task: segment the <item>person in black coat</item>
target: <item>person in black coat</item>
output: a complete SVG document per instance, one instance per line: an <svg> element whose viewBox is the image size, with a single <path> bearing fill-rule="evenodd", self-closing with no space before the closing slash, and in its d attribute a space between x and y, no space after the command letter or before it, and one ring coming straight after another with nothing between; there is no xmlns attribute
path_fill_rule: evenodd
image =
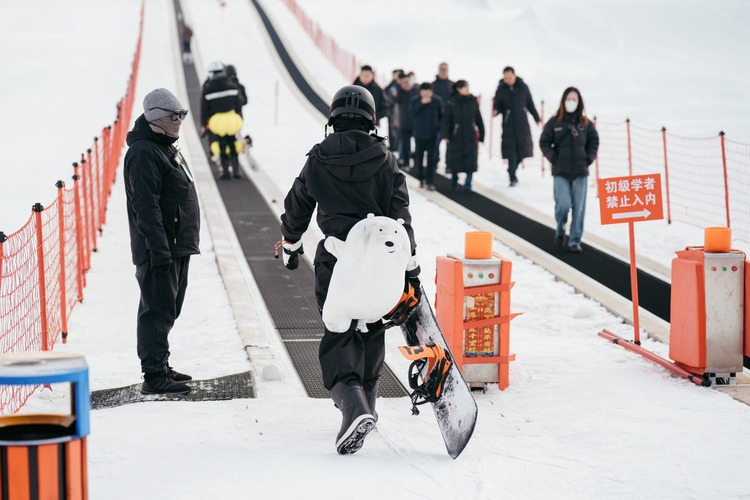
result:
<svg viewBox="0 0 750 500"><path fill-rule="evenodd" d="M442 136L447 143L446 154L446 164L452 175L451 186L453 190L458 189L458 173L465 172L467 176L462 188L470 191L473 174L478 168L478 143L483 142L485 131L483 122L476 97L470 94L468 83L464 80L459 80L453 85L454 93L445 106L445 114L442 124Z"/></svg>
<svg viewBox="0 0 750 500"><path fill-rule="evenodd" d="M593 123L586 117L584 103L580 93L575 87L569 87L564 91L557 114L545 124L539 143L541 150L550 163L554 182L555 214L557 225L554 243L557 248L566 248L573 253L581 253L582 249L580 243L583 231L589 165L594 162L598 151L599 137ZM568 215L572 210L572 216L569 239L565 231Z"/></svg>
<svg viewBox="0 0 750 500"><path fill-rule="evenodd" d="M448 64L444 62L438 66L438 73L432 84L433 93L441 98L445 107L449 98L454 91L453 86L454 82L449 79L448 72Z"/></svg>
<svg viewBox="0 0 750 500"><path fill-rule="evenodd" d="M409 166L412 153L412 141L414 122L413 116L409 112L411 102L414 97L419 95L419 90L408 74L403 74L399 79L399 83L397 99L398 113L400 122L399 133L399 157L398 164L401 166Z"/></svg>
<svg viewBox="0 0 750 500"><path fill-rule="evenodd" d="M399 146L400 116L398 112L398 96L399 80L404 74L403 69L397 69L392 71L392 80L383 90L385 110L388 120L388 142L390 151L394 152L398 152Z"/></svg>
<svg viewBox="0 0 750 500"><path fill-rule="evenodd" d="M369 133L374 127L374 101L367 90L358 86L345 86L334 95L328 123L335 130L308 153L308 159L284 200L285 213L281 216L282 250L285 267L296 270L303 250L301 239L317 206L317 223L324 235L346 240L351 228L369 214L402 220L411 244L411 257L405 277L415 290L419 290L419 269L415 253L416 248L409 209L409 196L405 176L399 169L394 156L386 146L384 138ZM380 375L385 355L385 328L382 321L367 324L368 332L360 332L354 324L346 333L333 333L326 328L318 350L324 387L329 390L337 406L342 412L342 425L336 440L337 451L341 454L353 453L359 450L376 417L375 407ZM320 240L315 257L315 293L319 310L323 310L336 260Z"/></svg>
<svg viewBox="0 0 750 500"><path fill-rule="evenodd" d="M199 206L191 172L184 159L174 145L179 135L179 128L187 113L174 95L166 89L156 89L145 96L144 103L144 114L137 119L133 128L127 135L128 150L124 159L124 175L132 258L141 293L137 324L137 349L144 375L142 393L187 393L191 388L185 383L193 379L188 375L182 374L170 368L168 334L180 313L187 286L190 256L199 253Z"/></svg>
<svg viewBox="0 0 750 500"><path fill-rule="evenodd" d="M355 85L361 86L367 89L371 94L374 100L376 107L375 125L378 127L381 119L386 113L385 103L383 90L377 84L374 79L374 73L372 67L368 65L363 65L361 69L360 73L353 83Z"/></svg>
<svg viewBox="0 0 750 500"><path fill-rule="evenodd" d="M203 85L201 99L201 114L202 134L208 131L210 144L217 141L221 165L221 179L231 179L230 164L234 177L239 178L239 160L235 145L236 134L242 129L242 107L245 103L240 88L235 84L227 73L226 68L221 62L215 61L209 64L208 70L209 76Z"/></svg>
<svg viewBox="0 0 750 500"><path fill-rule="evenodd" d="M494 97L493 116L501 115L503 127L501 146L502 157L508 160L508 170L511 188L518 183L516 171L519 164L523 159L533 156L533 143L526 113L530 113L536 122L540 125L540 119L532 98L529 88L521 78L516 76L513 67L506 67L503 71L503 77L500 81Z"/></svg>
<svg viewBox="0 0 750 500"><path fill-rule="evenodd" d="M414 122L415 155L414 160L417 176L420 181L420 187L427 187L429 191L434 191L434 176L437 164L438 137L443 113L443 106L442 99L434 94L430 83L425 82L420 85L419 94L412 98L409 110ZM427 166L424 168L424 158L427 153Z"/></svg>

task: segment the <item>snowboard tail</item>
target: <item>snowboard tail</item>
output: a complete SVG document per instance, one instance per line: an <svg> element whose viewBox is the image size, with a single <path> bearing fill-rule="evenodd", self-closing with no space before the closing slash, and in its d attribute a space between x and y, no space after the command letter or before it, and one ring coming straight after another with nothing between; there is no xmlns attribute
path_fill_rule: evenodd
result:
<svg viewBox="0 0 750 500"><path fill-rule="evenodd" d="M474 430L478 413L478 409L470 389L453 359L448 345L437 323L433 310L426 298L426 294L422 288L422 298L401 326L402 332L408 345L412 346L432 343L439 344L443 349L451 362L448 372L444 379L442 391L437 401L431 403L436 419L449 455L454 459L458 457L470 440Z"/></svg>

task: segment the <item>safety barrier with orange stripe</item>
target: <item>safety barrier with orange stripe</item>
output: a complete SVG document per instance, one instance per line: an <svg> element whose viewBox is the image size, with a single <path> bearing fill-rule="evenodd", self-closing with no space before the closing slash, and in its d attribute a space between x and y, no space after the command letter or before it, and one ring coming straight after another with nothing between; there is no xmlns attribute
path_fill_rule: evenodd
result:
<svg viewBox="0 0 750 500"><path fill-rule="evenodd" d="M68 334L68 319L76 303L83 300L86 274L91 264L91 253L97 250L97 237L101 235L106 218L106 209L130 122L141 53L144 9L142 4L140 15L140 28L130 76L124 97L117 103L115 123L104 128L77 162L73 163L73 181L71 187L57 180L58 196L45 207L39 203L33 204L31 217L21 228L10 234L0 233L0 352L51 350L60 336L65 344ZM36 387L5 387L0 388L0 414L12 413L19 410Z"/></svg>

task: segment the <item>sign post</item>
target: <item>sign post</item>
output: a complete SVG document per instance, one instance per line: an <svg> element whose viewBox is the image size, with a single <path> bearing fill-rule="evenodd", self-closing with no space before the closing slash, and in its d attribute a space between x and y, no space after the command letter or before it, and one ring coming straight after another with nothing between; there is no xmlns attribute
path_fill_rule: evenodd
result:
<svg viewBox="0 0 750 500"><path fill-rule="evenodd" d="M641 175L598 179L598 190L600 206L601 224L628 223L629 239L631 290L633 307L634 343L640 345L637 272L635 246L634 223L643 221L663 219L663 207L660 174Z"/></svg>

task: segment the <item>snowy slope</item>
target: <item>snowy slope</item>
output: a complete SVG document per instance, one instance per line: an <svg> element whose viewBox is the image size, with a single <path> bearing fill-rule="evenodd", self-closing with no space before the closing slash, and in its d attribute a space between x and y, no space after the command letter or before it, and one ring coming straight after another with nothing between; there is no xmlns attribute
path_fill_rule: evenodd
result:
<svg viewBox="0 0 750 500"><path fill-rule="evenodd" d="M329 401L290 396L212 403L147 403L93 412L88 454L91 498L311 498L315 499L362 498L736 498L750 495L750 485L744 473L750 437L745 429L750 409L722 394L672 378L662 370L596 337L596 331L605 327L627 336L628 328L593 301L585 299L544 271L496 242L494 247L514 261L513 310L525 313L512 323L511 348L519 357L511 366L511 386L502 393L493 388L478 397L480 416L473 442L456 462L447 457L429 411L412 418L407 399L378 401L379 422L362 451L351 457L336 456L333 443L338 427L338 412ZM217 2L185 0L183 6L196 34L194 49L202 63L215 58L234 63L250 94L247 129L254 135L257 162L279 191L285 192L302 165L307 149L322 138L322 120L303 105L268 51L262 29L247 0L230 0L223 9ZM92 367L92 382L96 388L135 382L132 317L137 294L126 252L127 239L123 211L113 214L89 278L88 294L102 298L78 306L68 347L86 354ZM194 260L186 310L173 334L175 366L202 377L247 368L212 261L210 244L204 236L204 255ZM155 86L178 85L172 60L177 56L168 26L173 16L170 0L155 0L147 3L143 66L137 91L142 95ZM424 266L423 283L434 293L434 256L461 249L466 223L412 192L415 227ZM400 335L390 332L387 361L402 370L404 363L395 349ZM274 125L273 87L280 82L279 125ZM122 210L122 193L115 192L111 207ZM647 347L664 353L666 346L645 342ZM38 411L48 403L39 397L33 404ZM190 150L191 161L197 162L200 151Z"/></svg>

